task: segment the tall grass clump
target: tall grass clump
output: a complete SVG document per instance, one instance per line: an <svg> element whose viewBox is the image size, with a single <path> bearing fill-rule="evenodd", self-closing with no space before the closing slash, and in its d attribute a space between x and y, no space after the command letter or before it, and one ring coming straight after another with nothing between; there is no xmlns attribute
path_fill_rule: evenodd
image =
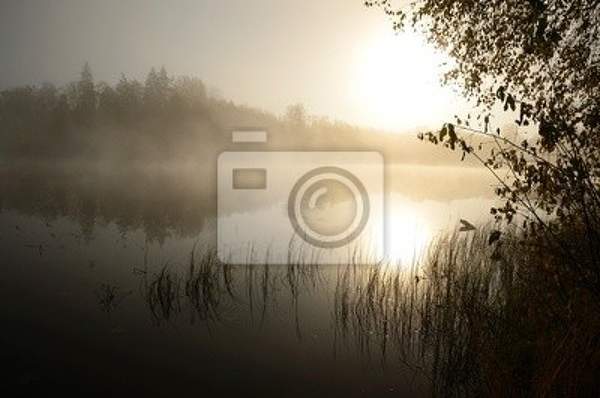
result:
<svg viewBox="0 0 600 398"><path fill-rule="evenodd" d="M144 276L146 300L156 321L167 321L187 311L196 319L213 324L248 317L260 327L281 298L288 297L298 338L302 338L298 305L299 296L330 286L334 288L330 298L335 350L342 343L350 343L351 348L366 356L380 358L384 366L387 362L400 360L417 376L427 379L434 396L454 397L483 396L600 396L600 383L596 377L600 372L600 306L593 289L586 287L572 270L585 266L571 263L555 251L550 243L533 239L516 228L499 231L483 227L474 231L445 233L433 241L425 255L406 269L392 264L362 265L355 263L322 268L309 264L231 266L220 262L213 251L198 252L193 248L187 267L171 268L166 266ZM564 233L563 239L572 249L584 243L573 230L570 235Z"/></svg>
<svg viewBox="0 0 600 398"><path fill-rule="evenodd" d="M417 372L429 378L435 396L599 396L600 384L595 377L600 372L600 314L595 296L561 274L564 264L556 264L556 257L537 242L532 242L515 230L504 232L502 240L490 239L496 233L487 228L466 233L456 232L441 236L432 244L423 260L409 269L397 270L384 267L372 268L360 272L347 268L340 273L335 293L334 310L337 330L346 338L352 337L363 350L379 349L382 355L400 358Z"/></svg>
<svg viewBox="0 0 600 398"><path fill-rule="evenodd" d="M294 311L296 326L299 335L298 299L303 293L318 290L324 282L318 265L293 261L284 265L272 266L268 264L234 265L223 263L219 259L215 249L199 249L195 244L189 255L188 263L163 264L156 271L150 272L146 263L140 273L142 277L141 290L145 300L156 323L169 322L184 313L189 313L191 323L198 321L210 324L223 324L240 317L242 313L248 315L252 324L257 319L261 326L268 315L269 309L277 307L278 296L283 292L291 299L290 306Z"/></svg>

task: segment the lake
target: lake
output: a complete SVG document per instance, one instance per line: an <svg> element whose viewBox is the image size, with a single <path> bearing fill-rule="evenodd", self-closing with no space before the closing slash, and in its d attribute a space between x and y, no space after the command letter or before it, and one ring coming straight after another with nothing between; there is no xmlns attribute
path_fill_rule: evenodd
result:
<svg viewBox="0 0 600 398"><path fill-rule="evenodd" d="M172 395L177 393L258 394L269 396L381 396L402 394L427 395L429 382L406 358L400 359L398 351L382 342L383 330L356 330L340 321L340 280L346 271L343 265L219 265L215 254L218 222L214 169L195 165L80 166L26 167L5 167L1 184L0 242L3 264L0 280L3 325L2 356L16 365L9 379L27 391L43 392L48 385L96 394L130 394ZM434 236L457 227L461 218L475 224L487 222L493 202L491 178L481 169L397 164L385 167L385 218L387 238L384 266L400 272L414 271ZM257 205L256 212L266 211L272 204ZM262 234L261 226L254 226L256 235ZM269 224L280 224L279 219L270 218ZM353 277L361 279L360 267Z"/></svg>

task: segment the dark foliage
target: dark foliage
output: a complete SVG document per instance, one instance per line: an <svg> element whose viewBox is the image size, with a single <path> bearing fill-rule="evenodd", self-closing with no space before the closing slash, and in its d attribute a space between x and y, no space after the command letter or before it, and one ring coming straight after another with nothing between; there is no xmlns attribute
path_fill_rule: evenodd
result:
<svg viewBox="0 0 600 398"><path fill-rule="evenodd" d="M514 305L505 305L512 318L494 329L521 323L523 331L534 328L539 357L532 357L518 349L531 343L533 337L513 335L507 342L493 338L488 345L508 345L515 348L506 353L492 352L492 357L476 359L474 365L480 369L505 362L501 355L512 355L521 375L510 374L508 378L484 377L479 382L510 390L518 384L519 395L562 396L586 395L598 389L587 363L599 354L597 322L600 312L600 119L600 3L596 0L561 1L557 0L417 0L400 10L390 0L366 1L366 6L380 6L393 21L395 29L404 29L407 23L422 31L432 43L448 52L455 61L443 80L461 86L465 96L477 103L477 116L457 117L437 131L420 134L421 139L462 153L462 158L474 158L489 170L499 183L494 190L504 204L490 210L497 221L504 221L517 227L511 237L530 249L523 253L515 279L525 288L510 299L539 303L535 311L531 308L520 310ZM520 131L520 138L511 137L494 125L494 118L503 112L511 116ZM501 246L508 239L495 231L488 239L489 244Z"/></svg>

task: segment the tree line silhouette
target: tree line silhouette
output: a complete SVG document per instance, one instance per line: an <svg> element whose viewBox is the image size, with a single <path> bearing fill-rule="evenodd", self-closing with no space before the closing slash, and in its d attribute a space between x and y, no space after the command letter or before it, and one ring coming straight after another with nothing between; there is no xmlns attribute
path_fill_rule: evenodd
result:
<svg viewBox="0 0 600 398"><path fill-rule="evenodd" d="M3 144L0 153L6 157L23 157L27 158L85 156L95 152L108 142L119 144L127 156L135 155L136 149L149 149L140 143L154 142L154 146L169 143L168 136L182 140L182 136L174 137L177 129L193 121L200 121L206 125L203 131L215 130L215 126L219 124L220 115L227 114L233 120L259 123L273 121L265 113L208 96L204 83L199 79L191 77L170 77L164 67L157 70L152 67L144 82L122 76L114 86L104 82L95 83L90 66L86 63L81 72L79 80L60 87L47 83L37 86L30 85L0 91L0 134ZM162 151L170 149L162 147Z"/></svg>
<svg viewBox="0 0 600 398"><path fill-rule="evenodd" d="M381 151L390 160L399 162L456 164L456 155L418 143L414 134L384 134L373 129L355 126L343 122L309 114L304 105L300 103L289 105L282 116L224 99L217 95L210 95L203 81L195 77L174 77L169 75L164 67L150 70L144 82L121 75L117 83L95 82L90 66L86 62L78 80L59 87L49 83L11 88L0 91L0 159L20 159L42 161L73 159L86 160L105 159L109 162L139 160L156 162L176 160L213 161L221 151L231 148L231 130L239 128L263 128L269 130L269 149L294 150L345 150L368 149Z"/></svg>

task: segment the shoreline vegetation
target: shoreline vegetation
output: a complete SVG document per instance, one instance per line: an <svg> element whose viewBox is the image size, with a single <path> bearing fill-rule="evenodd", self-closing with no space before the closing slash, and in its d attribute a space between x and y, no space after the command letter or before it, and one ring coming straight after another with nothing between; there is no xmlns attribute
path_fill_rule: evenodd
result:
<svg viewBox="0 0 600 398"><path fill-rule="evenodd" d="M455 231L438 236L424 256L408 268L389 265L365 266L358 263L339 266L319 266L307 264L236 266L220 264L214 251L194 247L187 265L166 265L156 270L139 269L140 291L156 323L169 323L181 316L193 322L227 324L225 313L235 306L243 306L260 325L268 315L275 292L282 289L288 291L295 314L297 337L302 339L302 321L298 315L298 301L323 287L325 277L336 287L329 296L336 337L334 351L350 341L365 356L375 355L382 361L402 361L418 377L429 380L433 396L596 396L600 386L596 377L600 369L600 355L598 305L593 296L580 289L557 289L555 274L560 268L549 255L540 263L539 246L522 238L516 230L506 231L503 241L490 241L491 225L468 232Z"/></svg>

